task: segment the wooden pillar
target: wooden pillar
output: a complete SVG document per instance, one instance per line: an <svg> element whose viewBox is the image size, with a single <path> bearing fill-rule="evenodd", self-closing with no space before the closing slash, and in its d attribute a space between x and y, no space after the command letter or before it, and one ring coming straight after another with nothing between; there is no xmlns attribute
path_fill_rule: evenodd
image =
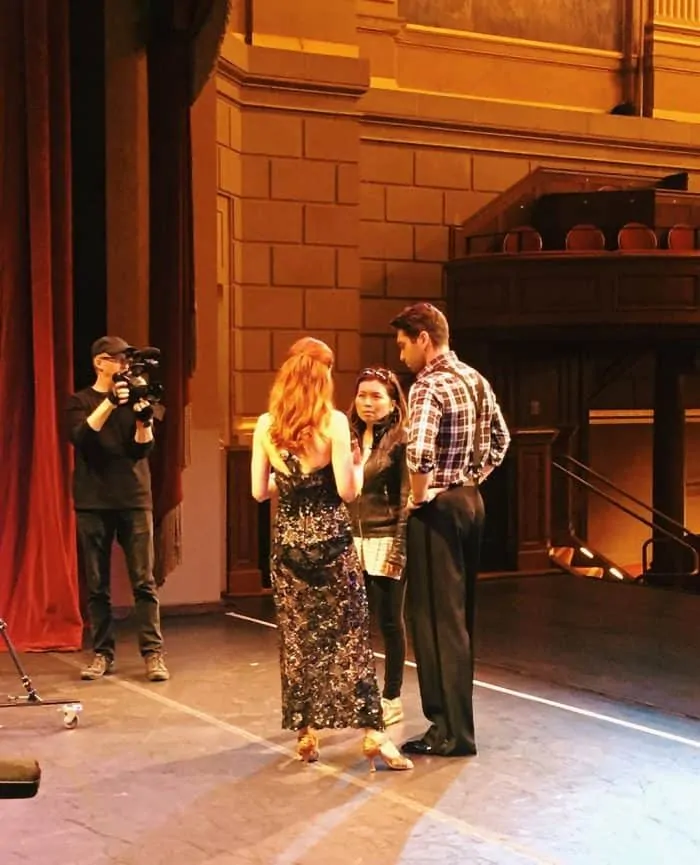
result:
<svg viewBox="0 0 700 865"><path fill-rule="evenodd" d="M555 429L535 429L515 429L513 436L516 464L516 522L517 544L517 570L522 571L533 571L549 569L549 551L551 544L551 473L552 445L559 432Z"/></svg>
<svg viewBox="0 0 700 865"><path fill-rule="evenodd" d="M678 523L684 524L685 514L685 416L683 396L683 373L686 361L684 353L673 346L661 346L656 350L655 366L654 397L652 495L653 507ZM681 546L672 542L662 532L656 531L652 569L656 573L675 574L683 572L685 555ZM677 527L659 518L655 523L675 535L679 534Z"/></svg>

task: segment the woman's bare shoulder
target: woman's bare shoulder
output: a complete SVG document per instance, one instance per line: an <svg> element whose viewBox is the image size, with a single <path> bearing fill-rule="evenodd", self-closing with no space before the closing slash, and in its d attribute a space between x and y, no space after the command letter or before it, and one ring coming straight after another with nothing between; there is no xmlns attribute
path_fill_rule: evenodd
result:
<svg viewBox="0 0 700 865"><path fill-rule="evenodd" d="M326 434L333 438L346 434L349 428L349 423L345 414L342 411L334 410L328 419L326 429Z"/></svg>
<svg viewBox="0 0 700 865"><path fill-rule="evenodd" d="M256 423L253 434L253 443L262 447L266 450L269 448L270 438L271 418L268 412L259 416Z"/></svg>

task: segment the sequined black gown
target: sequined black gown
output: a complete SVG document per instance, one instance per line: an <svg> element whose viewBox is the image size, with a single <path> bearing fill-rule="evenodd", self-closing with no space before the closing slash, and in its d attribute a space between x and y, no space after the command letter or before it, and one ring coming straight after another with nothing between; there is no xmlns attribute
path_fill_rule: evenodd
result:
<svg viewBox="0 0 700 865"><path fill-rule="evenodd" d="M353 542L347 508L338 493L331 465L304 474L297 457L284 452L283 457L289 474L277 472L275 477L279 495L272 540L272 584L280 637L283 729L298 730L307 726L318 729L347 727L383 729L380 695L370 641L368 608L362 572ZM313 573L289 565L290 554L299 549L332 546Z"/></svg>

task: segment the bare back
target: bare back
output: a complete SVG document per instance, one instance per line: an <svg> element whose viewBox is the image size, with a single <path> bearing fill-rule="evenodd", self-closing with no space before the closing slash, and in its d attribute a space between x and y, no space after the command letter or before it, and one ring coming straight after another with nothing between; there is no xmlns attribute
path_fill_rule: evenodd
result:
<svg viewBox="0 0 700 865"><path fill-rule="evenodd" d="M332 445L328 430L328 424L324 430L315 434L312 441L312 446L302 452L296 453L297 458L304 474L310 474L323 468L331 462L332 456ZM280 452L272 442L268 431L265 441L266 451L273 471L277 473L287 473L287 469L284 461L280 455Z"/></svg>
<svg viewBox="0 0 700 865"><path fill-rule="evenodd" d="M348 420L340 411L333 411L328 423L314 435L310 446L302 452L295 454L301 469L306 474L311 474L331 464L339 494L344 501L352 501L361 489L361 465L358 471L353 460ZM270 438L271 416L267 413L259 417L256 427L253 445L252 478L254 496L261 500L257 493L267 489L269 473L288 474L288 469L280 452Z"/></svg>

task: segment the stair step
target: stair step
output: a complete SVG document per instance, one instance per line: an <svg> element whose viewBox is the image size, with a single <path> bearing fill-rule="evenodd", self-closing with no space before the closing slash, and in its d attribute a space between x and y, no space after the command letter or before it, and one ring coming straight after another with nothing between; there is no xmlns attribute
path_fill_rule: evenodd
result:
<svg viewBox="0 0 700 865"><path fill-rule="evenodd" d="M604 569L600 567L572 567L571 570L575 573L584 576L588 577L601 578L604 576Z"/></svg>
<svg viewBox="0 0 700 865"><path fill-rule="evenodd" d="M560 564L566 567L570 567L575 553L576 551L574 547L568 546L562 547L552 547L550 551L550 557Z"/></svg>

